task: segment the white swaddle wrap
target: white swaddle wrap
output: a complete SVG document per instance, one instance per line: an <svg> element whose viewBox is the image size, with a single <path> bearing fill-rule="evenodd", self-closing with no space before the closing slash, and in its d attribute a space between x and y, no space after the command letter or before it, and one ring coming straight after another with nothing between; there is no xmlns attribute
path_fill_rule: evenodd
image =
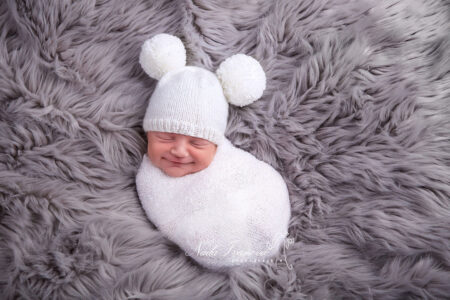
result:
<svg viewBox="0 0 450 300"><path fill-rule="evenodd" d="M136 178L137 189L140 200L149 219L171 240L177 244L189 255L202 265L214 269L260 261L275 255L287 234L290 211L289 197L286 185L280 174L268 164L257 159L249 153L235 147L225 138L218 147L214 159L207 168L199 172L176 178L168 176L152 164L147 155L144 156Z"/></svg>

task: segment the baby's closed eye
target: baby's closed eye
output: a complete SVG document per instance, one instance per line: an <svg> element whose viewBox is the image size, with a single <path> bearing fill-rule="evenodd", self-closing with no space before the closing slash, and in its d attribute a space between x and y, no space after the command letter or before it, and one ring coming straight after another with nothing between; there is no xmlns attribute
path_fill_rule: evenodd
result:
<svg viewBox="0 0 450 300"><path fill-rule="evenodd" d="M159 140L160 139L166 141L171 141L175 140L175 136L173 134L167 133L160 133L156 134L156 136Z"/></svg>
<svg viewBox="0 0 450 300"><path fill-rule="evenodd" d="M198 147L202 147L207 146L210 144L208 141L202 140L192 140L190 141L191 145Z"/></svg>

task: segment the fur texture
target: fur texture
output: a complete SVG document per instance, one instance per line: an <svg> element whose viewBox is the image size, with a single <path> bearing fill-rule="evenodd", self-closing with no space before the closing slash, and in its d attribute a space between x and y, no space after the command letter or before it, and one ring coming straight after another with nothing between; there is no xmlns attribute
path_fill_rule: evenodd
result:
<svg viewBox="0 0 450 300"><path fill-rule="evenodd" d="M450 104L450 4L443 0L339 0L221 1L217 0L143 1L104 0L56 1L7 0L0 2L0 289L1 299L121 299L132 298L171 299L442 299L450 296ZM260 62L267 75L267 88L260 100L244 108L231 108L226 135L234 144L272 165L282 174L289 188L292 212L285 260L234 270L227 274L210 272L198 266L175 245L163 237L146 218L137 198L134 179L147 143L141 126L147 103L156 83L141 70L138 60L141 44L148 38L163 31L180 37L187 49L187 63L216 71L219 63L236 52L251 55Z"/></svg>

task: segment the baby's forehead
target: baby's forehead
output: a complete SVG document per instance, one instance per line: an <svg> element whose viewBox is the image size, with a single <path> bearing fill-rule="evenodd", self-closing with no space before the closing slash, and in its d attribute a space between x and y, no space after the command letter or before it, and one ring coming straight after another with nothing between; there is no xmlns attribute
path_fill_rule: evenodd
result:
<svg viewBox="0 0 450 300"><path fill-rule="evenodd" d="M187 138L197 140L203 140L208 141L208 140L197 137L186 135L181 134L177 133L169 132L151 131L146 132L149 134L162 136L179 137Z"/></svg>
<svg viewBox="0 0 450 300"><path fill-rule="evenodd" d="M149 133L155 135L166 135L175 136L190 137L195 138L195 137L182 134L171 132L155 131L149 131L146 133Z"/></svg>

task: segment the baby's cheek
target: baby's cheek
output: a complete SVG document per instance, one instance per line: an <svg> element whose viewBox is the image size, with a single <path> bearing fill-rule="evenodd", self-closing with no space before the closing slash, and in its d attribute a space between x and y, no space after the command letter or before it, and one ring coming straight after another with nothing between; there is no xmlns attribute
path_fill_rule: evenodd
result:
<svg viewBox="0 0 450 300"><path fill-rule="evenodd" d="M211 163L215 155L215 151L216 152L214 148L208 148L210 149L205 149L205 150L202 154L202 163L205 168Z"/></svg>
<svg viewBox="0 0 450 300"><path fill-rule="evenodd" d="M150 159L152 156L152 145L149 143L147 146L147 154L149 157Z"/></svg>
<svg viewBox="0 0 450 300"><path fill-rule="evenodd" d="M158 161L161 155L161 149L159 149L158 145L156 145L153 143L149 143L147 149L147 154L150 160L155 163L157 161Z"/></svg>

